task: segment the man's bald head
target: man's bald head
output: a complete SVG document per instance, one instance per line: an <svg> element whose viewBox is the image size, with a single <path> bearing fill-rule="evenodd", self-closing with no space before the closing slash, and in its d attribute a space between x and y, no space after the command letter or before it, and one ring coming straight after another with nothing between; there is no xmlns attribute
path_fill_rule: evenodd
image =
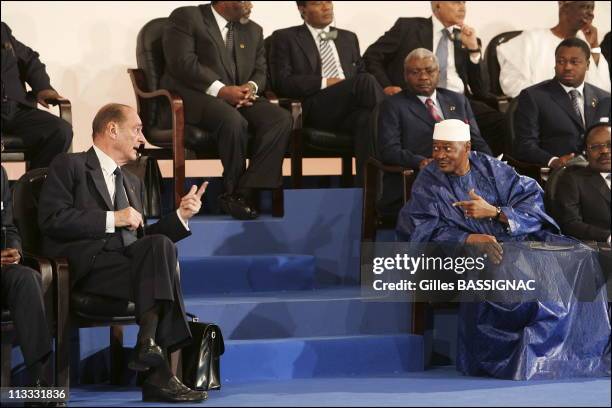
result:
<svg viewBox="0 0 612 408"><path fill-rule="evenodd" d="M103 134L109 124L112 123L120 124L124 122L126 118L126 113L134 108L127 105L116 103L110 103L103 106L97 113L92 123L92 135L94 139L99 135Z"/></svg>

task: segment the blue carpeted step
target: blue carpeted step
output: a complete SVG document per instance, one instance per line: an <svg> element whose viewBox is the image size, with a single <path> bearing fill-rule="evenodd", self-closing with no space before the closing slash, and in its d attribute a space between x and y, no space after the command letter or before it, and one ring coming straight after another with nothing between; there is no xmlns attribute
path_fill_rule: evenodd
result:
<svg viewBox="0 0 612 408"><path fill-rule="evenodd" d="M189 257L181 257L180 261L181 269L181 283L184 296L195 295L203 296L208 294L257 292L310 290L314 288L315 276L315 258L311 255L278 254L277 255L211 256Z"/></svg>
<svg viewBox="0 0 612 408"><path fill-rule="evenodd" d="M395 334L408 332L410 325L410 305L402 302L381 302L363 297L359 287L336 289L323 289L308 291L264 293L253 293L248 296L240 295L232 295L201 297L185 297L186 310L199 316L200 321L215 322L220 326L226 339L254 339L300 337L337 336L364 334Z"/></svg>
<svg viewBox="0 0 612 408"><path fill-rule="evenodd" d="M399 334L395 335L324 337L317 337L268 340L236 340L226 342L226 350L221 359L221 373L224 383L234 383L264 380L280 380L296 378L371 376L419 371L424 369L422 336Z"/></svg>
<svg viewBox="0 0 612 408"><path fill-rule="evenodd" d="M276 218L266 215L251 221L239 221L227 216L199 216L191 219L188 226L194 234L178 243L179 257L259 255L282 254L311 255L315 257L316 272L314 277L317 287L339 285L359 285L359 267L362 195L361 189L323 189L319 190L285 190L285 217Z"/></svg>

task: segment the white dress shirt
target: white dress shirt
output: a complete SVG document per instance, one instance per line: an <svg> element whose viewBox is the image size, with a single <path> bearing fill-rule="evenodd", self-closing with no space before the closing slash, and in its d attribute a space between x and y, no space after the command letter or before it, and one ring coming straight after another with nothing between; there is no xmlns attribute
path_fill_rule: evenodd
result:
<svg viewBox="0 0 612 408"><path fill-rule="evenodd" d="M450 33L447 44L448 44L447 73L447 82L446 89L463 94L465 91L465 86L458 73L455 65L454 44L452 37L453 29L455 28L460 29L460 27L455 25L444 28L441 22L434 16L432 16L433 30L433 52L435 53L442 36L442 30L445 29ZM470 61L475 64L479 63L481 57L480 53L470 53Z"/></svg>
<svg viewBox="0 0 612 408"><path fill-rule="evenodd" d="M417 97L425 106L427 109L426 100L430 98L433 102L434 108L439 116L443 119L445 119L444 115L440 107L439 103L437 99L437 92L435 89L433 93L431 96L425 96L417 95Z"/></svg>
<svg viewBox="0 0 612 408"><path fill-rule="evenodd" d="M320 54L320 33L323 32L329 33L331 25L326 26L326 27L321 29L315 28L306 23L305 24L308 29L313 37L317 49ZM341 65L339 55L334 41L330 39L329 43L331 46L332 52L337 70L341 79L345 79L345 75ZM327 83L326 78L322 78L321 85L321 89L325 89L327 87Z"/></svg>
<svg viewBox="0 0 612 408"><path fill-rule="evenodd" d="M583 122L586 120L584 115L584 82L576 88L566 86L561 83L559 83L562 87L566 93L571 102L571 95L569 94L573 89L577 90L579 94L578 101L580 111ZM552 162L559 158L556 156L550 159L548 163L548 168Z"/></svg>
<svg viewBox="0 0 612 408"><path fill-rule="evenodd" d="M564 40L554 35L549 28L524 31L520 35L501 45L497 49L498 61L500 65L500 84L504 94L510 97L517 97L522 90L530 86L555 77L555 48ZM591 55L589 68L586 75L586 82L610 92L611 87L608 64L605 58L600 57L597 65ZM586 41L583 32L579 30L576 37Z"/></svg>
<svg viewBox="0 0 612 408"><path fill-rule="evenodd" d="M600 173L609 189L611 189L611 182L608 178L610 175L610 173Z"/></svg>
<svg viewBox="0 0 612 408"><path fill-rule="evenodd" d="M115 202L115 177L114 171L118 166L113 159L95 145L92 145L100 163L105 183L112 202ZM105 233L115 233L115 220L114 211L106 211L106 224ZM186 229L189 230L187 221L182 219L179 209L175 210L178 218Z"/></svg>
<svg viewBox="0 0 612 408"><path fill-rule="evenodd" d="M216 12L215 8L211 6L212 13L217 23L222 38L225 42L227 37L228 29L226 26L228 21L217 12ZM219 80L215 80L205 91L205 93L213 97L217 97L220 90L226 85ZM253 81L248 81L248 83L253 84L255 88L255 95L258 91L258 85Z"/></svg>

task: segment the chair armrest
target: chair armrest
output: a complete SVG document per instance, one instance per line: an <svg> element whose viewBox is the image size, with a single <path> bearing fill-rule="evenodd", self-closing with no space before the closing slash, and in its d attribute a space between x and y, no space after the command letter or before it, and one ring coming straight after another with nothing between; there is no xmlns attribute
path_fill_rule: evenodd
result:
<svg viewBox="0 0 612 408"><path fill-rule="evenodd" d="M502 160L507 161L508 165L514 167L519 173L535 179L539 184L543 186L546 177L550 171L550 169L546 167L543 167L537 164L531 163L523 162L512 157L508 155L504 155Z"/></svg>
<svg viewBox="0 0 612 408"><path fill-rule="evenodd" d="M302 129L302 105L301 101L297 99L287 98L280 98L273 91L269 91L269 90L264 92L265 97L272 103L278 104L280 106L286 109L291 113L293 120L293 130Z"/></svg>
<svg viewBox="0 0 612 408"><path fill-rule="evenodd" d="M69 99L63 98L56 98L54 99L50 99L49 102L52 105L59 107L59 116L66 121L72 125L72 116L71 103Z"/></svg>

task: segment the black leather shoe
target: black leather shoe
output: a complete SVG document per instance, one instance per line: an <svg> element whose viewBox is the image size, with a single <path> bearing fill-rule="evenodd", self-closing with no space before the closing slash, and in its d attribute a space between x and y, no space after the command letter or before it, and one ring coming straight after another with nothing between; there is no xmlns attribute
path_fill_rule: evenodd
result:
<svg viewBox="0 0 612 408"><path fill-rule="evenodd" d="M221 208L224 212L232 216L233 218L241 220L251 220L256 219L259 215L248 203L245 198L239 195L235 194L224 194L219 196L219 200Z"/></svg>
<svg viewBox="0 0 612 408"><path fill-rule="evenodd" d="M156 344L152 338L149 338L141 343L138 343L134 350L134 353L132 358L128 365L131 370L140 371L145 371L152 367L156 367L164 363L164 356L160 347Z"/></svg>
<svg viewBox="0 0 612 408"><path fill-rule="evenodd" d="M172 376L166 385L162 387L151 384L147 382L143 383L142 396L142 400L145 402L199 402L206 400L208 396L207 392L203 391L198 391L192 390L186 386L175 376Z"/></svg>

